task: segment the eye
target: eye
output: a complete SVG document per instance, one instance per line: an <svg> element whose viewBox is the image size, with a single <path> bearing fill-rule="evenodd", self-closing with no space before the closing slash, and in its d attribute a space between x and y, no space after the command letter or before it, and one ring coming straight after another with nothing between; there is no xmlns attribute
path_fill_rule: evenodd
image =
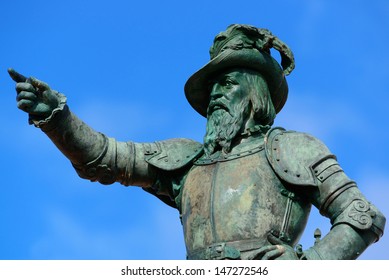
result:
<svg viewBox="0 0 389 280"><path fill-rule="evenodd" d="M238 83L234 80L230 78L227 78L223 80L221 84L226 87L229 88L230 88L237 84Z"/></svg>
<svg viewBox="0 0 389 280"><path fill-rule="evenodd" d="M224 82L224 85L227 86L232 86L233 85L232 82L227 80L227 81Z"/></svg>

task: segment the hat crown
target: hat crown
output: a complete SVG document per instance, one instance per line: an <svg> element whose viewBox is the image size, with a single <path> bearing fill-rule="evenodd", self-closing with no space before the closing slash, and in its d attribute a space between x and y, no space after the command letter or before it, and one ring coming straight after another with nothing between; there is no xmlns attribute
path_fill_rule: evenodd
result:
<svg viewBox="0 0 389 280"><path fill-rule="evenodd" d="M294 68L294 57L289 47L267 29L257 28L251 25L233 24L228 27L226 31L220 33L216 36L210 49L210 54L211 58L209 62L191 76L185 84L185 94L189 102L194 109L203 116L207 118L207 110L210 100L210 93L209 86L214 77L224 72L228 69L233 69L240 68L253 70L263 76L267 83L271 100L277 113L281 111L287 99L288 93L288 86L285 76L291 73ZM270 51L272 48L276 50L280 53L281 58L280 62L272 57Z"/></svg>
<svg viewBox="0 0 389 280"><path fill-rule="evenodd" d="M290 74L294 68L294 57L292 52L289 47L267 29L259 28L249 25L233 24L228 27L226 31L219 33L215 38L213 44L210 49L210 56L211 60L218 56L227 49L233 50L250 49L255 49L270 55L270 49L273 48L280 52L281 56L281 64L285 75Z"/></svg>

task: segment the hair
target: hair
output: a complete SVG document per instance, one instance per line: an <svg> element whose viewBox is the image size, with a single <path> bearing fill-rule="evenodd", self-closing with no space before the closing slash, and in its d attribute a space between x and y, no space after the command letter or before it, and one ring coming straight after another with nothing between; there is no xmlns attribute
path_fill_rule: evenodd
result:
<svg viewBox="0 0 389 280"><path fill-rule="evenodd" d="M276 111L274 106L272 102L270 92L266 81L264 77L259 72L250 70L243 70L243 75L246 79L249 86L249 96L252 108L254 123L264 126L268 125L272 125L276 116Z"/></svg>

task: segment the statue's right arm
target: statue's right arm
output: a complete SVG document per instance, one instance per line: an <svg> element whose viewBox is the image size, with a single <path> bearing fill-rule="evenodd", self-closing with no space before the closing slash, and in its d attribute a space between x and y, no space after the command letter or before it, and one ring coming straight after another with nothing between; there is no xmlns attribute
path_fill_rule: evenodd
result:
<svg viewBox="0 0 389 280"><path fill-rule="evenodd" d="M29 114L29 122L42 130L53 142L58 148L72 163L80 177L94 181L98 181L103 184L111 184L115 182L119 182L124 185L135 185L147 188L153 184L156 178L156 171L143 159L153 144L138 144L131 142L119 142L96 131L91 128L70 111L66 103L66 97L58 92L53 90L45 83L33 78L27 78L12 69L8 69L9 73L12 79L16 82L17 102L17 107Z"/></svg>

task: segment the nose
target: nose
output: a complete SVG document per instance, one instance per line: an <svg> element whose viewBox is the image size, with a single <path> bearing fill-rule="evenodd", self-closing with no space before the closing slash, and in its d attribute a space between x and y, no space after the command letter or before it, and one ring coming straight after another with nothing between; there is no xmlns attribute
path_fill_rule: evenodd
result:
<svg viewBox="0 0 389 280"><path fill-rule="evenodd" d="M217 99L222 97L223 95L222 91L220 89L220 85L217 83L215 83L212 87L210 95L210 98L213 100Z"/></svg>

